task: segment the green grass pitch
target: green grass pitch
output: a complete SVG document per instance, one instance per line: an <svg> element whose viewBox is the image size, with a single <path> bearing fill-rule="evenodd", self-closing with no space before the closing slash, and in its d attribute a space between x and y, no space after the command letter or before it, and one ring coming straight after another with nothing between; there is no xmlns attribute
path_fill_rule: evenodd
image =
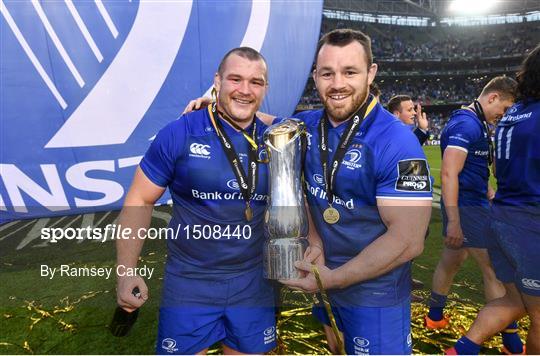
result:
<svg viewBox="0 0 540 356"><path fill-rule="evenodd" d="M61 241L55 244L44 243L39 237L40 228L46 226L81 226L84 219L90 219L94 225L103 226L114 221L117 211L80 216L69 216L60 218L13 222L0 226L0 353L7 354L37 353L48 354L120 354L154 354L159 301L166 251L164 241L146 241L141 259L145 264L156 268L153 278L149 280L150 298L142 309L138 320L128 337L113 338L107 328L116 305L115 278L91 277L84 278L66 277L49 279L40 275L40 264L55 265L114 267L115 261L114 244L110 241L104 243L92 241ZM305 353L328 352L318 324L309 315L309 297L295 293L285 293L285 307L279 324L282 353ZM441 222L439 209L434 206L429 234L423 255L413 262L413 276L425 282L425 290L419 293L427 297L431 282L431 277L441 252ZM457 277L451 300L467 309L469 305L474 305L469 323L479 303L483 303L481 277L473 262L467 261ZM454 331L438 334L426 334L419 324L426 307L420 303L413 303L413 326L414 350L418 353L440 353L443 348L449 346L459 335ZM435 181L435 202L440 198L440 147L424 147ZM165 227L169 207L158 207L155 212L152 224L156 227ZM493 348L483 350L488 353L498 352ZM211 353L219 352L218 348L212 348Z"/></svg>

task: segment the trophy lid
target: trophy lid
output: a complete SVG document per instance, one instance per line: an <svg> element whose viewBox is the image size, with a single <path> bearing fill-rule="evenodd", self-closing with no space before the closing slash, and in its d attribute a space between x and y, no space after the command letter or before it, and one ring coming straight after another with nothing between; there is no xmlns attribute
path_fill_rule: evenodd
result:
<svg viewBox="0 0 540 356"><path fill-rule="evenodd" d="M302 131L303 124L297 120L287 119L277 124L272 126L266 131L266 140L269 144L277 149L281 149L286 146L289 142L293 140L298 133Z"/></svg>

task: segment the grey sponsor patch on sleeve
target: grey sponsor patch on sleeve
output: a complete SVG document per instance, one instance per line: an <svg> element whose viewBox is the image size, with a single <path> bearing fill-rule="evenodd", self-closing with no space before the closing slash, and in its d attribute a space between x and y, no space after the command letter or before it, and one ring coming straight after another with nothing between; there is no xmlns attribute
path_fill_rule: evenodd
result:
<svg viewBox="0 0 540 356"><path fill-rule="evenodd" d="M432 190L427 161L424 159L408 159L406 160L402 160L398 162L398 176L395 187L396 191L415 192L429 192Z"/></svg>

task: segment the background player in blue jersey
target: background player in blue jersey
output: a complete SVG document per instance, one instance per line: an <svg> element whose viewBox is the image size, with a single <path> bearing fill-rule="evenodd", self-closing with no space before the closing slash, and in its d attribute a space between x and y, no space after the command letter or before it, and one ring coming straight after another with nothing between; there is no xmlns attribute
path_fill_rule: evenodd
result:
<svg viewBox="0 0 540 356"><path fill-rule="evenodd" d="M421 145L423 145L429 137L429 133L428 129L429 123L426 112L422 112L422 108L419 103L415 106L410 96L406 95L396 95L390 99L387 105L388 110L405 124L412 128Z"/></svg>
<svg viewBox="0 0 540 356"><path fill-rule="evenodd" d="M469 255L475 260L482 272L485 298L488 302L504 295L504 287L497 279L491 265L487 250L489 242L486 228L489 222L489 202L493 197L493 189L488 186L489 166L492 160L491 139L487 124L495 124L514 102L517 82L509 77L501 76L493 79L486 84L478 98L474 103L453 112L441 135L441 151L442 155L441 184L442 191L441 210L443 217L443 233L445 246L433 276L429 313L425 318L425 326L432 329L443 328L448 325L448 317L442 314L454 277L465 260ZM522 352L522 345L516 333L503 333L504 346L514 352ZM511 324L510 329L518 328Z"/></svg>
<svg viewBox="0 0 540 356"><path fill-rule="evenodd" d="M258 163L262 133L266 127L255 115L267 90L267 70L265 61L259 53L250 48L239 48L231 51L224 57L215 76L214 84L217 91L217 103L204 110L184 115L160 131L138 167L121 215L120 225L134 229L147 228L150 222L152 206L168 186L173 200L173 214L169 227L179 234L168 238L168 255L160 312L157 353L193 354L206 351L213 343L221 340L225 353L264 353L275 347L276 339L273 290L262 274L263 220L267 190L267 178L266 165ZM148 297L148 291L144 281L139 277L118 277L118 304L128 311L140 307ZM141 238L117 241L117 263L135 268L143 244ZM142 292L139 298L131 294L136 286Z"/></svg>
<svg viewBox="0 0 540 356"><path fill-rule="evenodd" d="M495 243L490 246L489 253L497 276L504 284L506 291L504 297L493 300L483 308L467 334L459 340L449 353L468 354L478 353L482 342L513 320L527 314L531 321L526 344L528 354L540 354L540 46L537 46L526 58L520 71L517 76L518 102L507 112L498 125L495 137L496 141L495 164L498 188L492 207L492 227Z"/></svg>
<svg viewBox="0 0 540 356"><path fill-rule="evenodd" d="M421 253L431 210L431 183L427 162L416 137L369 94L368 89L376 74L377 67L372 61L370 38L360 32L344 29L330 32L321 38L317 51L316 66L313 76L325 110L301 112L296 116L305 122L308 130L308 146L305 164L306 193L312 217L323 242L326 266L318 266L324 288L328 290L339 328L343 331L347 353L399 354L411 353L410 316L410 260ZM316 292L318 288L309 261L297 262L298 268L308 273L304 279L283 282L290 286L308 292ZM314 308L315 315L328 326L328 320L321 308ZM337 350L329 337L329 344L333 353ZM405 207L407 214L402 213Z"/></svg>

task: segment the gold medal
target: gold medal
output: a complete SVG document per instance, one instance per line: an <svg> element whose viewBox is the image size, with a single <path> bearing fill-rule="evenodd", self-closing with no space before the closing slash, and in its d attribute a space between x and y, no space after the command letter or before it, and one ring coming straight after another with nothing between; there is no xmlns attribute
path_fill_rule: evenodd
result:
<svg viewBox="0 0 540 356"><path fill-rule="evenodd" d="M340 218L340 215L337 209L334 208L331 206L324 210L323 215L323 219L329 224L334 224L338 222Z"/></svg>
<svg viewBox="0 0 540 356"><path fill-rule="evenodd" d="M251 207L248 203L247 206L245 210L245 217L247 221L251 221L253 217L253 212Z"/></svg>

